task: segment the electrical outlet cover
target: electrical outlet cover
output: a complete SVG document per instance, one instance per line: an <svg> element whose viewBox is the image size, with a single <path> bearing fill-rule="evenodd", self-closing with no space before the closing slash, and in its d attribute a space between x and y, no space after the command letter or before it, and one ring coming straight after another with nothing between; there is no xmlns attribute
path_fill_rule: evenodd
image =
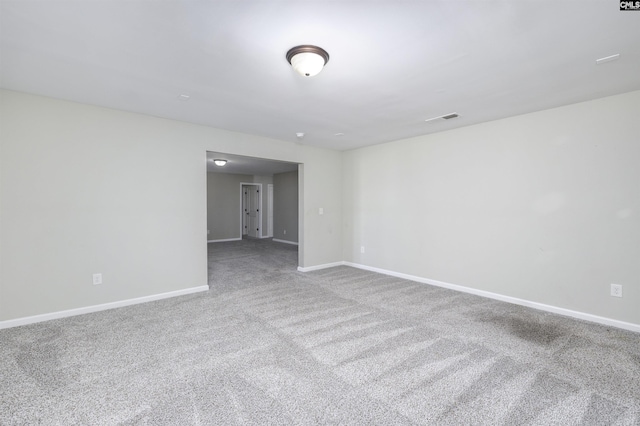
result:
<svg viewBox="0 0 640 426"><path fill-rule="evenodd" d="M622 285L618 284L611 284L611 289L610 287L611 295L611 296L615 297L619 297L621 298L623 296L622 291Z"/></svg>

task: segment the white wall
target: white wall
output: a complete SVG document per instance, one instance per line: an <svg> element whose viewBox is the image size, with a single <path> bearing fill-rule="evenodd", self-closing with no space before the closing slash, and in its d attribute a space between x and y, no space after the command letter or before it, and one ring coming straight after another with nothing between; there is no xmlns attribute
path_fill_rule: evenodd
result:
<svg viewBox="0 0 640 426"><path fill-rule="evenodd" d="M319 204L335 207L330 217L309 216L305 222L309 236L303 262L312 265L341 260L341 199L334 184L341 171L340 153L305 147L297 144L240 134L191 124L8 91L0 91L0 237L0 321L95 305L207 285L206 227L206 150L295 162L305 162L308 167L303 190L309 203L303 210ZM103 272L104 284L94 287L91 279L94 272Z"/></svg>
<svg viewBox="0 0 640 426"><path fill-rule="evenodd" d="M298 212L299 201L298 196L298 171L282 173L273 175L274 191L274 238L276 239L298 243Z"/></svg>
<svg viewBox="0 0 640 426"><path fill-rule="evenodd" d="M334 164L342 162L342 152L332 151L308 147L302 154L298 172L299 184L299 198L302 211L299 212L299 247L300 267L307 268L318 265L325 265L342 260L342 201L341 197L342 177L342 170L334 168ZM319 208L324 208L324 215L319 215Z"/></svg>
<svg viewBox="0 0 640 426"><path fill-rule="evenodd" d="M237 239L242 239L241 226L241 206L240 191L241 183L246 182L252 182L254 176L248 175L207 172L207 227L209 231L207 238L208 241L216 240Z"/></svg>
<svg viewBox="0 0 640 426"><path fill-rule="evenodd" d="M268 215L267 216L268 205L267 186L273 183L273 176L246 175L215 172L207 172L207 226L209 230L208 240L241 239L241 208L240 189L241 183L257 183L262 184L262 204L260 208L262 212L262 236L267 237Z"/></svg>
<svg viewBox="0 0 640 426"><path fill-rule="evenodd" d="M621 95L463 128L447 132L360 149L344 153L343 173L344 257L346 261L500 294L640 325L640 133L637 122L640 112L640 91ZM624 284L624 298L609 297L609 283ZM365 246L365 254L360 253L360 245Z"/></svg>
<svg viewBox="0 0 640 426"><path fill-rule="evenodd" d="M300 220L300 267L310 267L344 260L640 324L640 304L640 142L635 120L640 110L640 91L431 135L342 153L214 129L197 125L7 91L0 93L0 321L192 288L206 285L206 150L302 163L299 174ZM610 282L624 284L624 299L609 297ZM104 273L104 285L92 286L91 273Z"/></svg>

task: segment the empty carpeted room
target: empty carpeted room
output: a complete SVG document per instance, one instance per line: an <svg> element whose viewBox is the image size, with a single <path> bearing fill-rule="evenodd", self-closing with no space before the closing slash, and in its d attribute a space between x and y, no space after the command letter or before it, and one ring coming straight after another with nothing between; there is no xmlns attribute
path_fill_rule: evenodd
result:
<svg viewBox="0 0 640 426"><path fill-rule="evenodd" d="M640 134L636 121L640 113L640 5L634 1L303 1L0 0L0 425L323 425L557 424L639 425L640 419Z"/></svg>

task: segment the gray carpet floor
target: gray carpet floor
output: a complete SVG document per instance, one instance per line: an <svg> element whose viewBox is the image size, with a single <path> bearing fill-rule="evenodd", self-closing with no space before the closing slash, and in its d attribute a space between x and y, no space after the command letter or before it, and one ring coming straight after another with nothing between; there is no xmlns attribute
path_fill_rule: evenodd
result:
<svg viewBox="0 0 640 426"><path fill-rule="evenodd" d="M317 425L324 424L363 425L463 424L510 425L531 424L640 425L640 335L435 287L347 267L339 267L307 273L296 272L297 247L268 241L245 241L210 244L210 292L4 330L0 330L0 425Z"/></svg>

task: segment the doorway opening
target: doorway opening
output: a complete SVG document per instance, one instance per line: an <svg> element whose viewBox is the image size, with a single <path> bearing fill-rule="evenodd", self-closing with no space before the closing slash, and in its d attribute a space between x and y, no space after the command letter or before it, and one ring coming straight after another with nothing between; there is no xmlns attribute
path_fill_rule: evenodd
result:
<svg viewBox="0 0 640 426"><path fill-rule="evenodd" d="M209 254L216 253L213 257L209 256L209 273L216 269L215 259L227 250L238 249L244 240L252 240L248 247L263 247L267 244L286 245L289 251L297 252L297 267L302 264L304 246L303 241L303 175L304 169L302 164L228 154L217 152L206 152L207 176L207 240ZM213 159L224 159L227 163L223 166L215 165Z"/></svg>

